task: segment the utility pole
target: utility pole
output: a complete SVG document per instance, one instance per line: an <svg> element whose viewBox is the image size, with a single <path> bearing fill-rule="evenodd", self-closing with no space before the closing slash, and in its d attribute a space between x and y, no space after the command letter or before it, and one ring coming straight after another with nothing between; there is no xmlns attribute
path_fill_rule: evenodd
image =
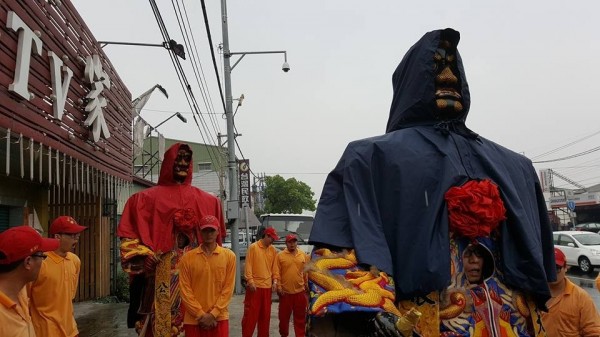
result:
<svg viewBox="0 0 600 337"><path fill-rule="evenodd" d="M227 198L226 199L225 187L225 175L223 162L221 160L224 153L222 150L223 150L223 145L221 139L223 137L227 137L226 135L222 135L219 131L218 135L218 139L219 153L220 155L218 159L219 161L219 170L218 174L219 178L219 196L224 202Z"/></svg>
<svg viewBox="0 0 600 337"><path fill-rule="evenodd" d="M239 191L239 182L237 173L238 165L235 153L235 140L234 121L232 103L231 76L231 72L236 65L248 54L284 54L284 62L281 69L286 73L290 71L290 67L287 61L287 51L264 51L230 52L228 33L228 22L226 0L221 0L222 30L223 45L224 67L225 107L226 111L227 131L228 165L229 189L229 194L226 208L228 221L231 225L232 249L236 256L236 268L235 293L242 294L239 237L239 222L240 214ZM231 55L241 55L232 67L230 61Z"/></svg>
<svg viewBox="0 0 600 337"><path fill-rule="evenodd" d="M224 57L224 77L227 130L228 166L229 188L229 194L227 204L227 215L228 221L232 221L231 228L231 235L232 249L236 256L236 269L235 294L242 294L239 240L239 226L238 222L239 214L237 171L237 162L235 152L235 136L232 103L231 74L229 41L228 34L228 24L226 0L221 0L222 28L223 49Z"/></svg>

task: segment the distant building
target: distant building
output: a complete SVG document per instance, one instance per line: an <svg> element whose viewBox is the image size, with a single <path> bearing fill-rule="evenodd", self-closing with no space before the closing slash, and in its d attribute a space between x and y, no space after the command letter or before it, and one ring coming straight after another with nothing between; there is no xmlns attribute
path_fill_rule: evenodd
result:
<svg viewBox="0 0 600 337"><path fill-rule="evenodd" d="M570 211L567 206L567 202L571 202L574 207L571 213L576 221L576 223L600 222L600 184L599 184L585 188L585 190L577 189L570 190L566 189L552 196L547 195L546 199L549 205L549 210L554 211L554 214L560 218L562 224L564 225L571 220L569 215Z"/></svg>

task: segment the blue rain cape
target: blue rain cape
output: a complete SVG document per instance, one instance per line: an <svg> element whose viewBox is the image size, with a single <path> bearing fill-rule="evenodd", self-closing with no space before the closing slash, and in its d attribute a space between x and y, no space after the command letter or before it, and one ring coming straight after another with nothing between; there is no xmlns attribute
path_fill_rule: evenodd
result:
<svg viewBox="0 0 600 337"><path fill-rule="evenodd" d="M537 304L543 308L550 295L547 280L556 280L552 233L544 199L534 167L529 159L482 137L467 128L465 122L470 104L470 94L460 55L456 52L458 59L458 74L464 111L456 119L448 120L441 118L435 104L434 57L442 32L452 35L458 44L459 33L450 29L428 32L409 50L393 74L394 95L385 135L350 142L334 170L327 177L318 206L309 242L318 246L354 248L360 263L376 266L394 277L397 299L409 299L446 288L450 282L450 262L448 217L444 194L452 187L473 179L490 179L497 184L507 211L507 218L501 225L499 247L502 259L497 265L506 284L534 296Z"/></svg>

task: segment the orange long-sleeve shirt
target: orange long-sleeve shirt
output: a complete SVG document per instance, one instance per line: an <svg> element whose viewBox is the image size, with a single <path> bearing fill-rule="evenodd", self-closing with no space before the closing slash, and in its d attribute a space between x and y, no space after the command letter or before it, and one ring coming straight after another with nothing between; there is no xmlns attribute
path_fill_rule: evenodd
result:
<svg viewBox="0 0 600 337"><path fill-rule="evenodd" d="M247 283L254 285L258 288L272 288L272 281L279 279L279 270L276 262L277 250L271 245L267 247L263 245L261 240L260 240L250 245L248 249L245 262L245 271L244 275Z"/></svg>
<svg viewBox="0 0 600 337"><path fill-rule="evenodd" d="M37 280L33 282L29 285L30 309L32 319L36 332L37 336L69 337L73 337L79 334L74 317L73 300L76 294L78 283L81 263L79 258L74 253L68 253L64 258L53 252L47 252L48 257L43 263Z"/></svg>
<svg viewBox="0 0 600 337"><path fill-rule="evenodd" d="M0 290L0 336L7 337L36 337L36 335L31 319L28 308L28 299L26 291L24 287L18 295L18 303L15 302L3 293Z"/></svg>
<svg viewBox="0 0 600 337"><path fill-rule="evenodd" d="M179 284L182 300L185 307L184 324L197 325L200 317L209 311L218 321L229 319L228 306L232 298L235 282L236 257L234 253L229 249L218 246L209 256L199 247L187 252L181 259L178 265L179 273Z"/></svg>
<svg viewBox="0 0 600 337"><path fill-rule="evenodd" d="M304 272L304 267L309 260L308 255L298 248L292 253L287 249L285 249L277 254L277 262L280 274L280 281L278 286L278 290L286 294L296 294L304 291L306 283L306 275Z"/></svg>
<svg viewBox="0 0 600 337"><path fill-rule="evenodd" d="M580 336L585 337L600 336L600 315L597 310L591 297L587 292L574 284L570 280L566 279L567 282L564 293L558 296L548 307L549 311L546 313L542 313L542 322L548 336Z"/></svg>

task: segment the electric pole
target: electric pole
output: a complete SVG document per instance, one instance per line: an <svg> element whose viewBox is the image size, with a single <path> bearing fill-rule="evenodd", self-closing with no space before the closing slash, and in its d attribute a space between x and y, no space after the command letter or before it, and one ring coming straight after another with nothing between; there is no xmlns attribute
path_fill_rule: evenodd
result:
<svg viewBox="0 0 600 337"><path fill-rule="evenodd" d="M228 164L229 194L227 204L227 217L231 224L231 237L232 249L236 256L236 269L235 294L242 294L241 279L241 274L239 242L239 226L238 222L239 214L237 170L237 162L235 152L235 136L232 103L230 54L228 34L228 24L226 0L221 0L222 28L223 49L224 57L224 77L227 132Z"/></svg>
<svg viewBox="0 0 600 337"><path fill-rule="evenodd" d="M285 72L290 72L290 67L287 61L287 51L262 51L230 52L228 33L228 22L226 0L221 0L222 29L224 65L225 108L226 110L227 134L228 162L229 194L226 208L228 221L231 225L232 249L236 256L236 268L235 293L242 294L239 240L239 221L240 215L239 188L239 182L237 173L238 165L235 153L235 141L234 120L232 104L231 76L231 72L240 61L248 54L284 54L284 62L281 69ZM241 55L231 67L230 61L231 55Z"/></svg>

